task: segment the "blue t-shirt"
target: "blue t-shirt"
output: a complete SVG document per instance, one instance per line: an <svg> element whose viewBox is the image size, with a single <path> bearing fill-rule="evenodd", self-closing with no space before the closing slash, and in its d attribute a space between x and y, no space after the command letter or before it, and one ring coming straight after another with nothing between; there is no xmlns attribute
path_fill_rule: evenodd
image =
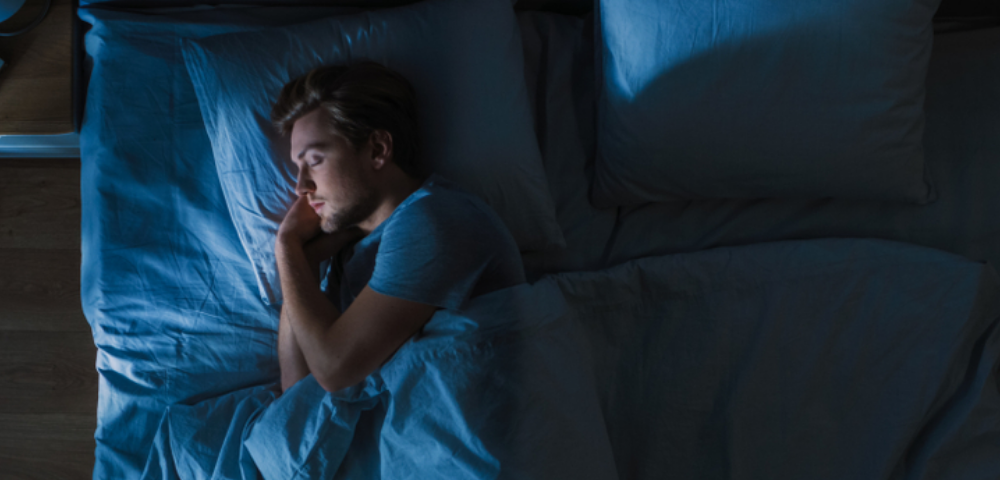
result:
<svg viewBox="0 0 1000 480"><path fill-rule="evenodd" d="M438 175L431 175L422 186L403 201L384 222L353 246L346 248L320 268L324 278L321 287L340 312L345 311L366 285L382 294L448 309L458 309L467 299L526 282L521 258L514 239L497 215L485 202Z"/></svg>

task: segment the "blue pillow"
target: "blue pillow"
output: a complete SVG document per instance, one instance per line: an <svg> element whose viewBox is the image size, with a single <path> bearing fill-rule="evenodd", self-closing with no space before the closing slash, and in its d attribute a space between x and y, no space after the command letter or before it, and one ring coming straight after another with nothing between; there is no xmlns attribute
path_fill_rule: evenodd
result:
<svg viewBox="0 0 1000 480"><path fill-rule="evenodd" d="M940 0L741 0L722 2L695 2L680 0L599 0L599 52L601 67L598 106L598 151L590 201L600 207L689 198L838 198L926 202L934 196L925 177L923 147L925 80L932 40L932 19Z"/></svg>
<svg viewBox="0 0 1000 480"><path fill-rule="evenodd" d="M280 285L273 256L273 245L278 225L294 199L295 168L289 157L289 143L268 123L270 109L284 83L318 66L373 60L401 73L414 85L417 97L425 171L439 173L486 201L500 216L523 251L538 251L565 246L549 190L533 128L523 72L523 56L519 31L509 0L430 0L402 7L327 18L300 25L219 36L184 42L184 58L199 100L228 207L257 274L263 298L270 303L280 303Z"/></svg>

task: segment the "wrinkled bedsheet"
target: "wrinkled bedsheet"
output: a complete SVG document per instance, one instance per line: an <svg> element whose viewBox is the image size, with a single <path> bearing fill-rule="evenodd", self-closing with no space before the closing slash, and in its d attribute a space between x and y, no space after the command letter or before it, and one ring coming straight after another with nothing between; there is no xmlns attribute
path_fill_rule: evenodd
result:
<svg viewBox="0 0 1000 480"><path fill-rule="evenodd" d="M565 270L484 302L478 314L445 312L378 374L345 398L335 399L307 380L280 398L275 396L277 310L261 304L250 266L228 214L195 96L181 62L177 35L200 36L312 18L319 10L218 8L167 16L80 9L81 17L96 26L85 38L93 67L81 140L82 304L98 348L99 396L94 478L184 477L228 478L289 471L315 451L338 476L406 478L395 466L420 461L439 469L449 457L466 472L556 478L572 456L557 446L592 444L594 473L612 463L618 478L995 478L1000 469L1000 403L996 376L1000 287L993 267L958 255L890 241L843 239L775 242L666 255L666 250L716 246L715 235L725 229L742 242L817 235L828 230L760 228L769 233L760 237L729 208L682 223L668 212L638 224L639 210L592 217L572 207L586 190L579 177L551 177L562 222L575 242L600 228L601 236L545 265L545 270ZM547 105L546 170L575 171L577 146L555 140L586 136L586 120L561 124L557 109L566 96L536 96ZM970 179L988 163L989 145L981 141L947 167ZM254 454L254 432L281 432L285 425L308 433L278 437ZM356 412L335 436L316 433L337 412ZM578 66L578 58L540 50L542 60ZM573 70L551 70L547 78L563 82ZM473 347L490 344L504 346L493 357ZM704 221L715 216L736 222L725 228ZM934 148L967 145L942 136ZM432 352L459 351L454 364ZM532 449L552 454L551 463L539 461ZM938 117L956 131L967 125ZM428 445L443 446L435 457Z"/></svg>
<svg viewBox="0 0 1000 480"><path fill-rule="evenodd" d="M202 8L173 14L143 14L81 8L78 15L94 26L85 37L91 72L81 136L81 303L98 349L96 364L99 382L94 479L138 478L165 407L176 402L192 402L267 382L278 374L275 356L277 312L260 302L251 269L227 210L195 93L183 65L178 36L196 37L254 28L269 24L305 21L331 9Z"/></svg>
<svg viewBox="0 0 1000 480"><path fill-rule="evenodd" d="M170 406L164 414L143 478L257 478L278 479L341 478L437 478L460 479L506 478L558 478L605 479L615 477L615 466L600 410L594 377L587 367L587 347L578 324L569 317L557 284L545 282L534 285L525 284L475 298L462 312L440 310L423 329L363 383L331 394L323 390L310 374L278 398L279 386L274 384L244 389L190 406ZM376 441L352 450L350 445L356 433ZM358 423L363 412L374 416L374 422Z"/></svg>
<svg viewBox="0 0 1000 480"><path fill-rule="evenodd" d="M600 272L560 274L547 278L560 286L572 316L586 330L604 416L620 479L696 478L701 479L992 479L1000 475L1000 385L997 368L1000 357L1000 279L992 266L933 249L877 240L828 239L769 243L647 258Z"/></svg>
<svg viewBox="0 0 1000 480"><path fill-rule="evenodd" d="M169 406L162 420L144 478L467 478L609 478L790 479L813 478L985 478L1000 472L1000 401L996 368L1000 352L1000 280L992 267L926 248L870 240L821 240L766 244L644 259L601 272L560 274L474 299L466 312L441 311L365 383L330 395L309 376L276 400L277 385L258 386L196 404ZM372 441L351 451L355 433ZM357 431L362 411L374 417Z"/></svg>

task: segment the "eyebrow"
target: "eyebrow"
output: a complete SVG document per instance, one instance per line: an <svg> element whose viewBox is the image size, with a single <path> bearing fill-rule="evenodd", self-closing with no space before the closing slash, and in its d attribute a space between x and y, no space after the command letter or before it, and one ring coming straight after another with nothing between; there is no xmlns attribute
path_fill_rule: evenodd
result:
<svg viewBox="0 0 1000 480"><path fill-rule="evenodd" d="M318 141L306 145L298 155L296 158L300 159L304 156L305 152L311 149L320 149L324 148L329 147L329 143L324 141Z"/></svg>

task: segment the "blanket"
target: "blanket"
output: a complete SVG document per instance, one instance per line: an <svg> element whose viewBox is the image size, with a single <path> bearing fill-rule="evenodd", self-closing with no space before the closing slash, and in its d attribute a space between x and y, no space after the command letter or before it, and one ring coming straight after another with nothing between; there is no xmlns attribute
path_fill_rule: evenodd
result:
<svg viewBox="0 0 1000 480"><path fill-rule="evenodd" d="M420 332L401 347L387 363L360 384L330 394L321 388L311 374L281 394L277 383L254 386L194 404L168 406L158 429L142 478L236 479L387 478L398 479L421 478L475 479L492 478L558 478L605 479L615 477L614 464L597 398L593 374L579 366L589 363L581 328L565 315L566 307L557 286L552 281L534 285L524 284L478 297L460 311L440 310Z"/></svg>
<svg viewBox="0 0 1000 480"><path fill-rule="evenodd" d="M643 259L598 272L564 273L474 299L466 311L441 311L387 363L363 383L331 395L309 376L279 397L276 384L260 385L190 405L171 405L164 414L145 471L145 478L727 478L988 478L1000 471L1000 403L996 368L1000 352L1000 280L991 266L923 247L876 240L829 239L781 242Z"/></svg>

